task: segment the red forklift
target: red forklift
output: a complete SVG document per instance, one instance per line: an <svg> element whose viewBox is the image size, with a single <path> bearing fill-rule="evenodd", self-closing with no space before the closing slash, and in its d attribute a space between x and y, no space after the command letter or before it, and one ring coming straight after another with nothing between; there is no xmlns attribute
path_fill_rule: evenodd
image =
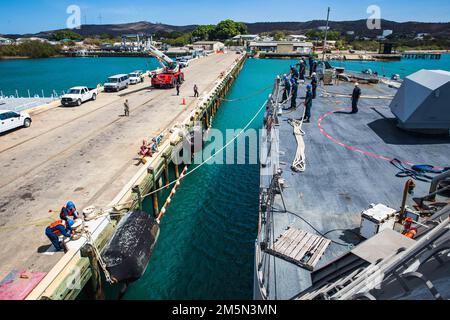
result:
<svg viewBox="0 0 450 320"><path fill-rule="evenodd" d="M157 59L160 63L163 69L164 69L162 73L151 73L151 79L152 87L157 88L173 88L176 86L177 82L181 84L185 81L184 75L178 63L174 61L166 55L151 45L148 45L149 54Z"/></svg>

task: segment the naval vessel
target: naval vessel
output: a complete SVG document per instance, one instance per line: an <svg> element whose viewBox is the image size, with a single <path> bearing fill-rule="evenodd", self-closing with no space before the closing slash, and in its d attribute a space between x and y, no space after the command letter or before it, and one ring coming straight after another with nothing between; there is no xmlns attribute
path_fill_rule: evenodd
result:
<svg viewBox="0 0 450 320"><path fill-rule="evenodd" d="M448 299L450 295L449 230L450 200L450 171L446 171L450 163L450 72L436 70L422 70L405 78L403 82L393 85L387 81L364 81L364 74L355 77L334 75L331 81L320 82L313 104L311 122L303 122L305 87L309 81L299 83L296 104L291 108L292 93L287 99L282 75L276 78L273 90L267 102L261 141L260 195L258 236L255 247L254 298L268 300L430 299ZM352 114L350 98L356 77L362 91L358 113Z"/></svg>

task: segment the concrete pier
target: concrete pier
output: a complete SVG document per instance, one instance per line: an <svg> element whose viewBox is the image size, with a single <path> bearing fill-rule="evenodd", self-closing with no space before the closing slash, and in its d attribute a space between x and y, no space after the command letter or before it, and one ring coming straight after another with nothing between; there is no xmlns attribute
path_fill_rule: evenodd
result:
<svg viewBox="0 0 450 320"><path fill-rule="evenodd" d="M0 251L0 279L14 269L49 273L29 298L73 299L80 291L66 288L62 283L70 276L73 268L77 267L84 285L90 277L89 259L80 255L78 247L74 247L66 254L52 252L49 241L44 234L45 227L58 218L60 209L68 199L74 201L79 211L88 206L106 207L135 199L132 189L137 185L144 193L155 187L161 175L167 176L167 159L174 147L170 139L165 140L159 148L159 152L145 165L138 165L137 154L144 139L148 140L164 132L168 133L175 125L189 127L193 121L204 119L206 113L212 110L217 97L228 90L235 75L242 66L244 56L231 53L215 54L191 62L190 66L184 70L186 80L181 89L181 95L177 96L175 90L154 90L150 88L150 79L117 94L100 94L96 102L88 102L80 107L68 108L49 106L34 111L32 128L13 131L0 137L0 161L1 165L0 186L0 240L2 244ZM98 232L95 236L97 248L102 248L112 234L114 223L108 220L99 222L94 228ZM131 117L122 117L124 100L129 99ZM194 83L201 91L200 99L193 98ZM188 105L181 105L184 97Z"/></svg>

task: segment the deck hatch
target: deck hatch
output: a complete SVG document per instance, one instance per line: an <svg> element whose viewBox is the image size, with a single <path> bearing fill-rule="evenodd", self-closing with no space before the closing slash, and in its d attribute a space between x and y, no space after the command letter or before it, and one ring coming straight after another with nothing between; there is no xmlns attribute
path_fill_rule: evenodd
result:
<svg viewBox="0 0 450 320"><path fill-rule="evenodd" d="M269 246L266 250L267 253L306 269L312 271L317 264L331 242L331 240L325 238L293 227L288 227L284 233L271 244Z"/></svg>

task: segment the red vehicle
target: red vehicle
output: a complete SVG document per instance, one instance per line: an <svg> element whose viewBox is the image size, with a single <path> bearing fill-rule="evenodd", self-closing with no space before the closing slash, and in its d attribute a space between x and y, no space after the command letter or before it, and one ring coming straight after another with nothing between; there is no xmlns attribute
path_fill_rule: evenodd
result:
<svg viewBox="0 0 450 320"><path fill-rule="evenodd" d="M149 46L149 54L158 59L161 65L164 69L163 73L157 74L152 74L151 77L152 78L151 83L154 88L174 88L178 82L183 83L185 79L184 74L181 69L177 62L174 61L153 46Z"/></svg>
<svg viewBox="0 0 450 320"><path fill-rule="evenodd" d="M184 73L179 70L171 70L166 68L164 72L157 74L152 75L152 79L151 82L153 87L156 88L173 88L175 87L177 82L182 83L184 82Z"/></svg>

